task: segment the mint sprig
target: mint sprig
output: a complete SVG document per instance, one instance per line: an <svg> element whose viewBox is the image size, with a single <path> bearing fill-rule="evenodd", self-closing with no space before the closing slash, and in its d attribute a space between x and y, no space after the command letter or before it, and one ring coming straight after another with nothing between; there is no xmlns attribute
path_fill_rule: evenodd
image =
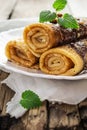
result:
<svg viewBox="0 0 87 130"><path fill-rule="evenodd" d="M55 19L56 17L56 13L54 12L49 11L51 10L45 10L40 13L40 17L39 21L43 23L44 22L51 21Z"/></svg>
<svg viewBox="0 0 87 130"><path fill-rule="evenodd" d="M59 11L64 9L67 3L67 0L55 0L53 4L53 8L57 10L55 11Z"/></svg>
<svg viewBox="0 0 87 130"><path fill-rule="evenodd" d="M56 20L58 24L66 28L77 29L79 28L79 25L76 19L71 15L67 13L66 13L60 17L59 18L58 11L59 11L65 8L66 4L67 4L67 0L55 0L53 4L53 8L55 9L55 12L50 12L52 11L48 10L41 11L39 18L39 22L43 22L41 23L46 22L51 22Z"/></svg>
<svg viewBox="0 0 87 130"><path fill-rule="evenodd" d="M79 28L79 26L77 22L73 16L67 13L65 14L64 14L62 18L58 18L58 23L62 26L66 28L69 28L74 29L72 28L77 29Z"/></svg>
<svg viewBox="0 0 87 130"><path fill-rule="evenodd" d="M32 91L31 90L27 90L23 92L22 95L22 100L21 98L20 103L22 106L23 107L27 109L31 109L39 107L43 104L42 103L38 95Z"/></svg>

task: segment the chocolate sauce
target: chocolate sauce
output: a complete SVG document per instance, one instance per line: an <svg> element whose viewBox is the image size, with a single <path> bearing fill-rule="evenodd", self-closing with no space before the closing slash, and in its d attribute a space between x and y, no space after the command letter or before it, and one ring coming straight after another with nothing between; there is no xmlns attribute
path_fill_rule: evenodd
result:
<svg viewBox="0 0 87 130"><path fill-rule="evenodd" d="M53 27L52 27L55 33L55 35L59 35L58 36L60 35L60 42L59 40L57 45L60 46L58 45L62 46L61 45L69 44L69 43L78 41L82 39L87 38L87 24L81 23L79 23L79 29L67 29L57 24L53 25Z"/></svg>
<svg viewBox="0 0 87 130"><path fill-rule="evenodd" d="M72 48L74 48L83 59L84 61L84 68L82 72L81 71L81 75L83 73L87 73L87 39L83 39L85 40L81 40L77 42L73 42L69 44Z"/></svg>

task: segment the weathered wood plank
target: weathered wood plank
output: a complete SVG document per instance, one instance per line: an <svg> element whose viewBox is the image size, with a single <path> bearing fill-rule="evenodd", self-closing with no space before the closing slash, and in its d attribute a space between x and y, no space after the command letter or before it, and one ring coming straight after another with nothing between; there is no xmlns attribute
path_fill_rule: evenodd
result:
<svg viewBox="0 0 87 130"><path fill-rule="evenodd" d="M0 20L7 19L11 13L14 8L16 4L16 2L19 0L0 0Z"/></svg>
<svg viewBox="0 0 87 130"><path fill-rule="evenodd" d="M3 106L5 94L5 92L1 84L0 87L0 93L1 91L0 100L0 115L2 112Z"/></svg>
<svg viewBox="0 0 87 130"><path fill-rule="evenodd" d="M22 122L21 119L17 120L13 119L15 120L13 124L9 127L9 130L26 130L26 128ZM29 128L28 130L30 130Z"/></svg>
<svg viewBox="0 0 87 130"><path fill-rule="evenodd" d="M20 129L25 130L49 130L45 128L47 128L47 108L46 104L47 104L45 101L41 107L37 109L33 109L29 111L26 112L24 116L17 120L13 119L15 120L13 121L17 123L12 124L9 130L22 130Z"/></svg>
<svg viewBox="0 0 87 130"><path fill-rule="evenodd" d="M5 92L7 91L4 91L8 88L4 85L1 85L1 81L5 79L5 77L6 79L9 74L5 72L4 73L1 69L0 71L0 115L1 113L3 108L5 96ZM5 88L6 88L6 89L5 90ZM8 89L8 91L9 91L9 90Z"/></svg>
<svg viewBox="0 0 87 130"><path fill-rule="evenodd" d="M79 111L77 105L69 105L56 103L52 103L44 102L42 106L41 107L37 109L33 109L29 111L26 112L25 115L18 119L12 118L5 112L6 108L6 103L11 99L14 94L14 92L7 87L8 86L4 86L6 85L0 87L0 95L3 95L1 96L0 97L0 107L1 111L0 116L0 130L6 129L7 130L39 130L64 130L62 129L69 130L85 130L87 129L87 100L79 104ZM83 129L82 125L82 123L85 129ZM80 112L80 116L79 114Z"/></svg>
<svg viewBox="0 0 87 130"><path fill-rule="evenodd" d="M9 103L9 100L13 97L14 93L11 89L6 86L6 84L3 84L2 87L3 90L4 88L4 94L3 107L1 114L1 115L5 116L3 115L6 115L6 105L8 101Z"/></svg>
<svg viewBox="0 0 87 130"><path fill-rule="evenodd" d="M42 106L40 108L36 109L32 109L25 114L21 119L26 129L27 130L45 130L47 127L47 102L44 102Z"/></svg>
<svg viewBox="0 0 87 130"><path fill-rule="evenodd" d="M71 105L63 104L53 103L55 104L50 103L49 110L49 127L50 129L54 129L55 128L57 130L64 130L62 129L67 130L83 130L83 128L81 126L80 122L81 122L79 113L78 108L76 105Z"/></svg>
<svg viewBox="0 0 87 130"><path fill-rule="evenodd" d="M11 18L27 18L34 17L38 17L41 10L49 10L47 9L53 10L52 5L52 3L55 1L53 0L19 0L14 10L13 14ZM68 6L67 6L63 12L70 12L70 10Z"/></svg>
<svg viewBox="0 0 87 130"><path fill-rule="evenodd" d="M10 74L5 72L1 70L0 71L0 82L6 78L8 78L6 77Z"/></svg>
<svg viewBox="0 0 87 130"><path fill-rule="evenodd" d="M22 122L19 123L20 120L18 120L14 118L10 118L10 116L8 115L4 115L6 116L0 116L0 130L8 130L12 127L10 126L13 126L18 123L19 124ZM17 130L16 128L15 130ZM20 128L19 130L21 130ZM21 129L21 126L20 127ZM12 130L13 130L13 129L12 128Z"/></svg>
<svg viewBox="0 0 87 130"><path fill-rule="evenodd" d="M85 100L79 104L79 110L82 123L85 130L87 130L87 99Z"/></svg>
<svg viewBox="0 0 87 130"><path fill-rule="evenodd" d="M11 89L6 86L6 84L2 84L1 86L0 84L0 112L1 110L0 115L4 115L2 116L6 115L6 105L9 100L13 97L14 93Z"/></svg>

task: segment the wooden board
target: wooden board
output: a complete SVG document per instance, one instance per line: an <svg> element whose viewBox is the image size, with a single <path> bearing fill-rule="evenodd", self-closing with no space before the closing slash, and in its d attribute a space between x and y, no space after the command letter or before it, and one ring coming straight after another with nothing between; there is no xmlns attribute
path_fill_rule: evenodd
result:
<svg viewBox="0 0 87 130"><path fill-rule="evenodd" d="M17 0L0 0L0 20L6 19L9 18L9 17L14 9L16 5Z"/></svg>
<svg viewBox="0 0 87 130"><path fill-rule="evenodd" d="M25 18L38 17L41 10L53 10L52 5L52 3L55 1L53 0L0 0L0 20L11 18L13 19L14 18ZM69 5L61 12L66 12L71 13L71 11Z"/></svg>
<svg viewBox="0 0 87 130"><path fill-rule="evenodd" d="M19 0L16 7L15 8L13 14L11 18L28 18L35 17L39 17L40 12L43 10L53 10L52 3L55 1L53 0ZM64 11L64 12L68 12L69 13L70 12L70 8L67 6Z"/></svg>
<svg viewBox="0 0 87 130"><path fill-rule="evenodd" d="M80 130L86 130L87 128L87 99L82 102L78 105L74 105L60 104L57 102L52 102L44 101L42 106L38 109L33 109L28 111L20 118L19 119L11 118L10 115L6 114L6 103L13 97L14 93L11 89L10 89L4 84L2 85L0 85L0 130L5 130L3 129L10 130L45 130ZM2 71L0 75L2 78L1 80L5 79L8 75L8 74Z"/></svg>

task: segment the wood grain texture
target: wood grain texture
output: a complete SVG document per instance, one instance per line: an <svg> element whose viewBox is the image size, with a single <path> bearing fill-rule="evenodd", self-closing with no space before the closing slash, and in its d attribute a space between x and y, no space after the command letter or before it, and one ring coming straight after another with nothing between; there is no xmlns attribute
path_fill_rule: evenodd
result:
<svg viewBox="0 0 87 130"><path fill-rule="evenodd" d="M84 129L85 130L87 130L87 100L85 100L79 104L79 111L81 119Z"/></svg>
<svg viewBox="0 0 87 130"><path fill-rule="evenodd" d="M38 17L40 12L43 10L53 10L52 5L52 3L55 1L53 0L19 0L17 3L17 4L14 10L13 14L11 18L25 18ZM64 12L70 12L70 10L68 6L64 9L63 13Z"/></svg>
<svg viewBox="0 0 87 130"><path fill-rule="evenodd" d="M82 126L81 125L81 121L78 109L78 106L76 105L69 105L65 104L53 103L55 104L50 103L49 112L50 110L49 115L49 128L54 129L54 128L58 130L65 130L63 129L68 130L75 130L73 129L78 130L83 130Z"/></svg>
<svg viewBox="0 0 87 130"><path fill-rule="evenodd" d="M45 101L41 107L37 109L32 109L26 112L22 117L18 119L12 118L6 113L6 105L9 100L13 97L14 93L11 89L10 89L4 84L2 85L0 85L0 120L0 130L35 130L70 130L87 130L87 99L82 102L78 105L58 104L60 103L56 102L51 102ZM2 72L3 74L6 72ZM5 78L4 76L3 79ZM8 77L8 74L7 75Z"/></svg>
<svg viewBox="0 0 87 130"><path fill-rule="evenodd" d="M45 102L43 102L43 104L40 108L36 109L32 109L27 112L21 119L26 129L27 130L44 130L47 126L47 103Z"/></svg>
<svg viewBox="0 0 87 130"><path fill-rule="evenodd" d="M0 0L0 20L6 19L10 17L9 16L13 10L16 4L17 0Z"/></svg>

